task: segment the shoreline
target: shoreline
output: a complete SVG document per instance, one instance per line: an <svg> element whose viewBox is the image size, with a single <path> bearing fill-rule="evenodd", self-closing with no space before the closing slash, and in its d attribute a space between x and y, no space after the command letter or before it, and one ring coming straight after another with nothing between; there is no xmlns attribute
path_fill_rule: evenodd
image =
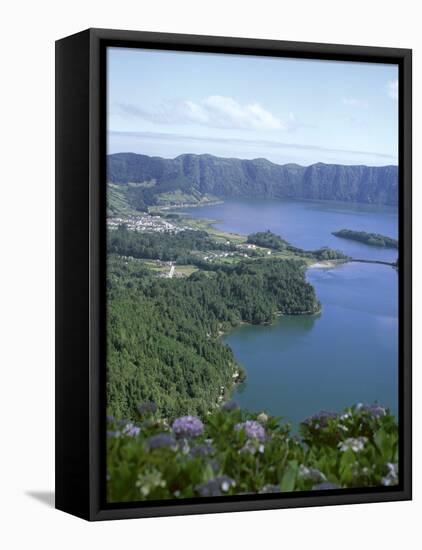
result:
<svg viewBox="0 0 422 550"><path fill-rule="evenodd" d="M308 269L332 269L343 263L347 263L347 260L325 260L321 261L318 261L308 266Z"/></svg>
<svg viewBox="0 0 422 550"><path fill-rule="evenodd" d="M204 206L214 204L221 204L235 200L252 201L258 200L263 201L294 202L300 202L321 204L325 204L329 205L333 203L346 206L356 206L369 207L377 209L396 211L398 205L372 203L368 202L352 201L332 199L322 199L299 197L237 197L229 197L217 199L214 201L205 201L200 204L187 204L183 207L189 207ZM179 206L171 205L165 208L178 208Z"/></svg>
<svg viewBox="0 0 422 550"><path fill-rule="evenodd" d="M243 326L258 327L270 327L279 323L281 318L287 316L278 310L271 321L255 325L252 323L241 321L236 325L225 330L218 329L217 338L224 344L228 346L233 354L234 361L240 368L244 376L242 381L234 381L230 386L225 388L226 392L226 399L231 399L236 400L240 388L245 387L251 384L249 369L251 366L240 361L230 344L226 340L232 334ZM354 258L325 260L318 260L309 257L302 259L307 263L304 267L305 275L308 270L320 270L321 274L325 271L333 270L342 265L354 262ZM228 232L215 227L222 221L214 219L192 218L187 211L185 215L196 223L203 229L211 234L223 236L228 236ZM319 299L319 307L316 311L300 312L289 315L298 317L305 316L317 318L323 314L324 306ZM235 238L243 240L247 240L247 235L232 232L229 234ZM378 261L371 261L359 260L366 263L378 263ZM315 285L311 283L314 289L316 293Z"/></svg>
<svg viewBox="0 0 422 550"><path fill-rule="evenodd" d="M308 269L332 269L344 263L356 262L359 263L371 263L389 266L397 269L397 265L395 263L384 260L360 259L349 257L346 259L320 260L316 261L312 258L308 258L308 261L313 261L313 263L308 265ZM223 220L213 219L194 218L190 217L188 213L185 213L189 221L200 224L205 231L211 231L222 238L229 236L244 243L247 239L247 235L232 232L217 228L216 225L223 222ZM226 201L222 200L218 200L205 203L192 205L181 205L180 208L199 208L203 206L211 206L225 203ZM342 202L340 201L331 201L307 199L311 202L321 202L325 203L336 202ZM166 207L169 209L179 208L179 206ZM287 200L296 200L294 199L284 199ZM346 240L353 240L355 239L344 239ZM272 251L273 253L277 253L277 251ZM366 204L364 203L356 203L359 204ZM300 199L301 201L306 199ZM389 247L383 247L387 249Z"/></svg>
<svg viewBox="0 0 422 550"><path fill-rule="evenodd" d="M171 210L183 208L198 208L206 206L212 206L222 204L225 202L222 200L209 200L211 201L206 201L199 203L181 203L173 205L168 205L162 206L158 205L156 206L157 210Z"/></svg>

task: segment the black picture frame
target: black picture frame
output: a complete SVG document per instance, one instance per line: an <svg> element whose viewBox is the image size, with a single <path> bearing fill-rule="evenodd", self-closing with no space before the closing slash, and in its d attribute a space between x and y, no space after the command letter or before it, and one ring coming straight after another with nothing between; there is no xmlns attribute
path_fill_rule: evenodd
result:
<svg viewBox="0 0 422 550"><path fill-rule="evenodd" d="M411 252L412 106L412 52L408 49L340 45L97 29L89 29L56 42L56 508L88 520L101 520L299 507L406 500L412 498L411 298ZM400 484L393 487L268 495L255 495L110 505L105 500L105 371L103 367L105 358L105 167L106 160L105 73L105 52L107 46L237 54L398 64L399 70L399 248L399 376Z"/></svg>

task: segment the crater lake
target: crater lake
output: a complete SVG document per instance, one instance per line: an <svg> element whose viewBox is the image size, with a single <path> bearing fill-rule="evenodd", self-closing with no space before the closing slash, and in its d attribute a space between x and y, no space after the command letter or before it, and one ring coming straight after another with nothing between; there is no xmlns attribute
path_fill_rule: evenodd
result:
<svg viewBox="0 0 422 550"><path fill-rule="evenodd" d="M239 387L233 398L245 409L268 411L271 415L281 416L296 428L301 421L319 410L340 410L353 404L378 402L397 414L398 368L398 272L390 266L352 262L331 268L309 268L306 277L314 287L323 308L318 315L283 316L270 326L244 325L230 332L223 338L247 373L247 381ZM212 220L215 227L222 230L245 235L258 231L270 230L284 238L293 245L309 250L327 246L341 250L353 258L392 261L397 260L397 250L375 247L333 236L332 232L343 228L378 233L397 239L398 225L398 208L351 203L284 200L231 200L220 204L182 209L191 217Z"/></svg>

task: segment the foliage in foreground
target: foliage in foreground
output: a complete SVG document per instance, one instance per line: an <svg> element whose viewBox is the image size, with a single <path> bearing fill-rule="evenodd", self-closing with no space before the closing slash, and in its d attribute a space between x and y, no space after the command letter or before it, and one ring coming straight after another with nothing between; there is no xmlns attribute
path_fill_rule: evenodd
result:
<svg viewBox="0 0 422 550"><path fill-rule="evenodd" d="M193 416L180 417L169 425L166 419L158 417L154 403L148 403L139 407L139 419L137 423L118 421L112 418L108 420L107 490L109 502L204 497L252 493L270 493L396 485L398 481L398 430L395 418L380 405L358 405L347 409L341 414L323 411L305 420L300 427L300 436L291 436L289 426L281 424L279 419L262 413L253 415L241 410L232 402L228 402L218 410L208 415L202 420Z"/></svg>

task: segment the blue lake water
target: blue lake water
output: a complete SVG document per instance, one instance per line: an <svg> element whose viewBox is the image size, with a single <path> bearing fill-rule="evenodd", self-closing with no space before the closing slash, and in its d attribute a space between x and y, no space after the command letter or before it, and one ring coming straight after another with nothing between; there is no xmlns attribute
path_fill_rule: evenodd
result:
<svg viewBox="0 0 422 550"><path fill-rule="evenodd" d="M264 410L283 417L295 426L306 417L322 409L340 410L344 407L359 402L379 402L397 413L398 359L398 276L396 270L387 266L370 264L348 263L332 269L308 269L307 278L312 283L322 304L322 312L316 316L282 316L271 326L241 326L226 336L225 340L247 372L247 382L239 388L234 397L241 406L254 410ZM287 239L291 244L308 249L328 246L342 250L354 258L392 260L397 259L397 251L373 247L335 237L330 232L344 228L369 231L397 238L398 216L395 208L329 202L238 200L216 205L184 210L196 218L217 220L216 228L243 234L269 229Z"/></svg>
<svg viewBox="0 0 422 550"><path fill-rule="evenodd" d="M398 256L396 250L371 247L354 241L337 238L331 233L344 228L378 233L395 238L398 233L397 208L391 207L335 202L279 200L236 200L214 205L183 209L193 218L216 220L215 227L226 231L245 234L268 229L281 236L294 245L306 249L315 249L325 246L341 249L352 257L366 259L394 259Z"/></svg>

